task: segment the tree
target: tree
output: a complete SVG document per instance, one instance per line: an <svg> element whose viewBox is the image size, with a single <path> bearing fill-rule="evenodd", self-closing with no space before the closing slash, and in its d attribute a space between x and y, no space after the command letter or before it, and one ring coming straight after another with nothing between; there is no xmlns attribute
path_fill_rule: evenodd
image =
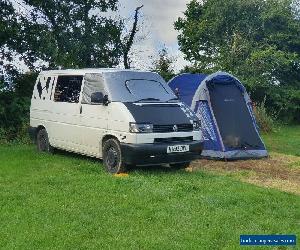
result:
<svg viewBox="0 0 300 250"><path fill-rule="evenodd" d="M158 60L154 62L154 66L153 71L157 72L159 74L167 81L176 75L175 74L173 68L172 69L173 58L168 55L168 50L165 48L164 48L159 51L159 56Z"/></svg>
<svg viewBox="0 0 300 250"><path fill-rule="evenodd" d="M0 4L0 45L1 47L7 43L11 40L12 36L11 34L15 34L16 32L15 26L17 22L16 21L14 13L14 9L11 3L10 3L6 1L1 1Z"/></svg>
<svg viewBox="0 0 300 250"><path fill-rule="evenodd" d="M124 68L130 68L130 62L129 53L134 43L135 38L139 30L138 25L139 17L139 13L142 6L136 8L131 31L126 34L125 20L118 17L108 17L107 12L116 12L118 0L75 0L69 1L51 0L47 1L37 0L10 0L15 2L14 6L7 0L1 3L0 17L1 17L0 25L1 29L1 38L9 38L5 40L0 38L0 46L7 54L1 53L7 57L14 52L19 53L21 58L32 71L36 67L35 63L42 60L47 68L68 67L76 68L89 67L111 67L117 65L123 56ZM15 29L8 29L11 25ZM16 6L24 11L17 10Z"/></svg>
<svg viewBox="0 0 300 250"><path fill-rule="evenodd" d="M44 1L40 0L24 0L24 4L16 0L15 4L26 10L22 13L14 10L14 15L18 18L19 32L16 34L9 34L13 37L14 43L5 43L10 49L19 53L26 64L30 69L34 69L34 62L41 60L48 63L50 68L55 68L59 66L76 68L89 67L111 67L118 64L119 58L122 54L121 45L122 21L111 18L103 15L109 11L117 11L117 0L73 0L69 1L53 0Z"/></svg>
<svg viewBox="0 0 300 250"><path fill-rule="evenodd" d="M65 68L110 67L118 65L122 57L127 58L125 66L130 67L129 53L134 42L138 29L139 10L143 7L136 8L132 31L126 35L124 20L111 14L117 11L118 0L1 0L0 5L0 110L0 139L10 140L16 138L22 129L27 126L29 115L29 108L33 85L37 76L37 72L42 68L53 69L60 67ZM13 65L19 59L24 61L31 71L27 74L21 74ZM13 86L9 86L2 75L8 75L14 77ZM42 62L42 66L37 66L37 62Z"/></svg>
<svg viewBox="0 0 300 250"><path fill-rule="evenodd" d="M175 29L180 32L178 38L181 51L185 54L186 59L193 63L193 67L202 72L213 72L217 70L223 70L233 73L245 82L256 101L262 101L267 95L267 105L271 109L281 110L286 115L292 114L292 118L299 118L300 82L300 21L299 9L293 0L226 0L222 1L216 0L205 0L201 1L193 0L188 5L183 18L179 18L175 24ZM294 101L289 104L290 99Z"/></svg>
<svg viewBox="0 0 300 250"><path fill-rule="evenodd" d="M5 72L14 76L18 74L14 66L10 64L5 64L4 61L10 62L14 60L12 53L9 49L9 47L14 46L15 42L15 37L17 36L20 26L17 21L17 17L15 14L13 6L10 2L5 0L0 2L0 70L1 74ZM8 87L4 85L6 84L2 84L2 87Z"/></svg>

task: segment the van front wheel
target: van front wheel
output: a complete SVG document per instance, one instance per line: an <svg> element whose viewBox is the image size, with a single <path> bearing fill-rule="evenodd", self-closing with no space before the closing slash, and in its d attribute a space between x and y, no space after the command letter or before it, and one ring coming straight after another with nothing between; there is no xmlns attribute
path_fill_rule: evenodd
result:
<svg viewBox="0 0 300 250"><path fill-rule="evenodd" d="M125 171L125 169L124 165L122 161L121 150L119 142L115 139L108 139L108 140L104 142L103 149L103 163L106 169L109 173L114 174L121 173Z"/></svg>
<svg viewBox="0 0 300 250"><path fill-rule="evenodd" d="M53 147L50 145L47 131L45 130L47 129L40 129L37 134L37 147L38 151L43 152L47 152L52 153L53 151Z"/></svg>

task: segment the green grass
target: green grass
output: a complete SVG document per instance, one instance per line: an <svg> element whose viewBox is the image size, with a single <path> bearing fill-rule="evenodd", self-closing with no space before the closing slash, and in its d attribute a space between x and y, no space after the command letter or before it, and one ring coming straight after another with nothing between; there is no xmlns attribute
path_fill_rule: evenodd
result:
<svg viewBox="0 0 300 250"><path fill-rule="evenodd" d="M160 168L137 169L129 173L128 177L118 178L105 173L98 160L60 152L53 155L38 154L33 146L0 146L0 248L7 249L173 249L239 249L239 234L297 234L299 239L300 200L299 196L270 189L262 188L237 181L230 177L211 174L199 171L191 173Z"/></svg>
<svg viewBox="0 0 300 250"><path fill-rule="evenodd" d="M283 126L276 129L274 133L264 134L262 135L265 142L269 151L270 151L291 155L300 156L300 127L299 125L297 126Z"/></svg>

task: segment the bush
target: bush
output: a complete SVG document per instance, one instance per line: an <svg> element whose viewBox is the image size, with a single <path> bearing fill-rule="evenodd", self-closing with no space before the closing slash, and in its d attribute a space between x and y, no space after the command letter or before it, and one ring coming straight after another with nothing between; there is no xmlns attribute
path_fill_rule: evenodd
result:
<svg viewBox="0 0 300 250"><path fill-rule="evenodd" d="M5 129L0 127L0 144L8 143L7 142L7 138Z"/></svg>
<svg viewBox="0 0 300 250"><path fill-rule="evenodd" d="M34 73L21 75L14 80L14 84L12 89L0 89L0 143L15 142L29 142L27 131L29 124L29 117L30 101L35 80L38 74Z"/></svg>
<svg viewBox="0 0 300 250"><path fill-rule="evenodd" d="M274 115L271 115L267 112L265 104L266 100L266 98L264 98L264 101L260 103L256 104L254 104L253 109L256 119L256 120L261 131L267 133L271 132L274 130L274 126L275 120Z"/></svg>
<svg viewBox="0 0 300 250"><path fill-rule="evenodd" d="M250 94L253 102L259 104L264 103L265 110L267 111L267 114L276 114L276 121L279 121L285 124L299 124L300 120L300 88L297 89L286 86L274 86L270 87L260 86L259 85L255 86L251 86L244 84Z"/></svg>

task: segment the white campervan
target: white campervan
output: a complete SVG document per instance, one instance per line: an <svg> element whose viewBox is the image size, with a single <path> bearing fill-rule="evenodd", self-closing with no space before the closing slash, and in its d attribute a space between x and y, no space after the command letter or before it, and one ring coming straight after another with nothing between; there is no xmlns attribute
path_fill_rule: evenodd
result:
<svg viewBox="0 0 300 250"><path fill-rule="evenodd" d="M162 77L155 73L128 70L106 69L83 69L79 70L66 70L44 71L39 74L33 92L30 111L30 135L36 142L39 151L50 151L54 148L57 148L103 159L104 166L111 173L122 172L127 165L146 165L169 164L173 166L187 166L189 162L199 157L202 151L203 143L199 120L187 106L180 102L165 82Z"/></svg>

